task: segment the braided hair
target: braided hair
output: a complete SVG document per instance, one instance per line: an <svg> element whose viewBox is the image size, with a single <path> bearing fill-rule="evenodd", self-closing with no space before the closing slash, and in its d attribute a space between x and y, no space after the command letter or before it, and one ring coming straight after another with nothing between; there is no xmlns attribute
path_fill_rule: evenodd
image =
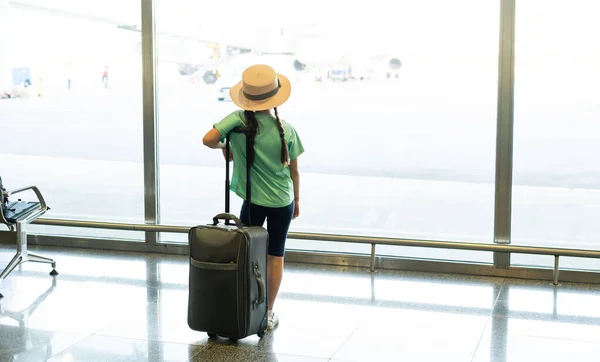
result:
<svg viewBox="0 0 600 362"><path fill-rule="evenodd" d="M289 155L283 124L279 116L276 106L274 109L276 121L278 128L281 141L281 163L286 167L289 163ZM257 133L259 125L255 113L252 111L248 111L244 111L244 116L247 121L246 127L242 129L243 133L250 136L253 140ZM247 156L247 161L251 165L253 164L255 156L254 148L252 148Z"/></svg>
<svg viewBox="0 0 600 362"><path fill-rule="evenodd" d="M284 129L283 124L279 116L277 107L275 107L274 110L276 120L279 131L279 133L281 141L281 163L286 167L289 163L289 154L286 140L285 139L285 133Z"/></svg>

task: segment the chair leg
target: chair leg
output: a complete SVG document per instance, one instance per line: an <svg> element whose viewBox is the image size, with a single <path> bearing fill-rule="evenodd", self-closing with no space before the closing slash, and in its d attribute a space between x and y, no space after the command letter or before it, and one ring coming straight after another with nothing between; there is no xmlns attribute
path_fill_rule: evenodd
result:
<svg viewBox="0 0 600 362"><path fill-rule="evenodd" d="M6 278L23 260L23 257L21 253L17 253L2 272L0 275L0 280L2 280Z"/></svg>
<svg viewBox="0 0 600 362"><path fill-rule="evenodd" d="M51 264L53 269L50 273L50 275L54 276L59 274L58 273L55 268L56 268L56 263L53 259L39 255L34 253L28 252L28 261L36 262L41 263L46 263Z"/></svg>

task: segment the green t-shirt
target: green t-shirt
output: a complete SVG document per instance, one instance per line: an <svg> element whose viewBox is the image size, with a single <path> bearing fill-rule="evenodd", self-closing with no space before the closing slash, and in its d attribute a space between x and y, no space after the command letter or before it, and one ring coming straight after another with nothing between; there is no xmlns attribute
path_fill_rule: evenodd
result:
<svg viewBox="0 0 600 362"><path fill-rule="evenodd" d="M281 140L276 119L272 116L265 114L255 113L259 125L257 134L254 142L255 158L251 171L252 203L257 205L276 208L288 206L294 199L294 191L289 166L284 166L281 162ZM230 143L234 158L234 163L230 189L243 199L246 199L246 137L243 133L232 132L230 136ZM302 143L292 124L282 121L284 128L284 134L289 151L290 161L295 159L304 152ZM244 111L238 110L229 115L213 126L218 130L222 137L221 141L225 141L225 137L233 128L245 126Z"/></svg>

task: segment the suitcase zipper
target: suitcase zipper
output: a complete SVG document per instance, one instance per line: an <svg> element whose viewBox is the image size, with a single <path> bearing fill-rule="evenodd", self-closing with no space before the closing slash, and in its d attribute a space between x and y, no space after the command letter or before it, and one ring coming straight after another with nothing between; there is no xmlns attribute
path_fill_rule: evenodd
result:
<svg viewBox="0 0 600 362"><path fill-rule="evenodd" d="M258 306L258 299L260 292L260 290L257 285L257 298L253 300L252 305L252 309L255 310ZM253 269L254 278L256 279L258 278L257 271L259 274L257 263L253 261L252 263Z"/></svg>

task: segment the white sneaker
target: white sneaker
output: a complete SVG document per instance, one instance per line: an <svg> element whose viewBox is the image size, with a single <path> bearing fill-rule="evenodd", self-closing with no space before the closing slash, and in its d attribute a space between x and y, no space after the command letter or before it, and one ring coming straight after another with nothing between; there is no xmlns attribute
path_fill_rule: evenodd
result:
<svg viewBox="0 0 600 362"><path fill-rule="evenodd" d="M279 324L279 318L272 312L274 311L269 311L268 314L268 325L267 329L270 330L271 330L276 326Z"/></svg>

